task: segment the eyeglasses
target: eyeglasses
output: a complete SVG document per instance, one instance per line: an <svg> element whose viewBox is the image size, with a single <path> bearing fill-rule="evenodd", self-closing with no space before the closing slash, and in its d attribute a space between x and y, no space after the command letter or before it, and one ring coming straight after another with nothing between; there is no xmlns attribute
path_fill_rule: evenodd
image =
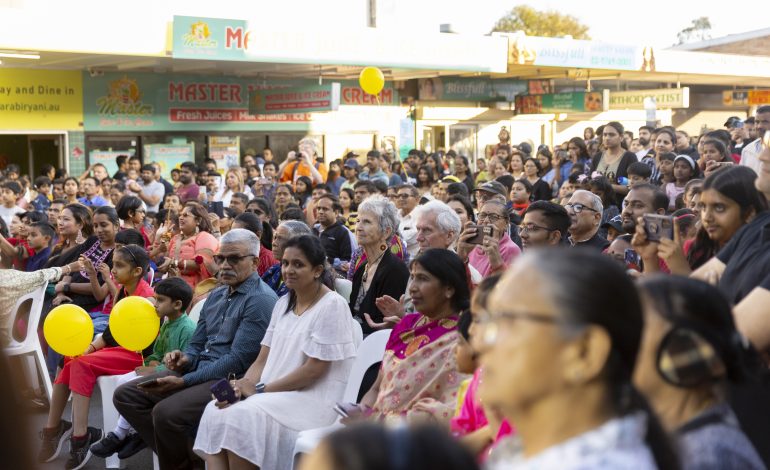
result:
<svg viewBox="0 0 770 470"><path fill-rule="evenodd" d="M532 322L547 324L557 324L561 320L556 316L541 313L519 312L505 312L492 315L487 312L483 312L479 321L480 338L485 345L490 346L495 344L498 339L500 330L498 321L499 319L520 320L524 320Z"/></svg>
<svg viewBox="0 0 770 470"><path fill-rule="evenodd" d="M597 210L587 206L580 203L571 203L564 206L566 210L571 210L575 212L576 214L580 214L583 210L588 210L594 212L599 212Z"/></svg>
<svg viewBox="0 0 770 470"><path fill-rule="evenodd" d="M487 220L493 223L495 223L506 218L504 216L497 214L482 212L478 214L477 218L479 221L483 220Z"/></svg>
<svg viewBox="0 0 770 470"><path fill-rule="evenodd" d="M221 265L225 260L231 266L233 266L240 262L243 259L249 257L254 257L257 255L230 255L226 256L218 255L214 255L213 258L214 262L218 265Z"/></svg>
<svg viewBox="0 0 770 470"><path fill-rule="evenodd" d="M555 229L551 229L547 227L537 225L532 223L524 224L518 226L520 234L524 234L534 232L540 230L544 230L549 232L557 230Z"/></svg>
<svg viewBox="0 0 770 470"><path fill-rule="evenodd" d="M399 199L404 200L408 199L409 198L413 196L410 194L398 194L396 197Z"/></svg>

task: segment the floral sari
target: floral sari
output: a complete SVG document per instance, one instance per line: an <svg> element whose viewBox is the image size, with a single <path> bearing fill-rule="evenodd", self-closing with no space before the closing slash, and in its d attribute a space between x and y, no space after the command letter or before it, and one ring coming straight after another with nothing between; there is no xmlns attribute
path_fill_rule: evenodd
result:
<svg viewBox="0 0 770 470"><path fill-rule="evenodd" d="M218 251L219 243L215 237L208 232L202 231L194 236L183 240L181 234L179 234L173 237L169 246L169 256L181 262L185 261L190 265L197 264L199 268L196 272L188 274L180 274L180 277L186 281L193 289L199 282L212 276L205 267L205 262L211 262L214 254Z"/></svg>
<svg viewBox="0 0 770 470"><path fill-rule="evenodd" d="M386 347L381 369L382 379L372 415L381 419L405 418L410 421L435 421L447 424L452 417L457 399L458 388L465 376L457 372L454 350L457 340L457 315L433 321L419 314L411 314L405 316L392 331Z"/></svg>

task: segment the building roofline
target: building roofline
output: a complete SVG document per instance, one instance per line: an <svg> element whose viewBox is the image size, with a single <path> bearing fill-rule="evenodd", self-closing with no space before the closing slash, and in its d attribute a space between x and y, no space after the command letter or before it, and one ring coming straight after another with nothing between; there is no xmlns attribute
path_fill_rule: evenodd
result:
<svg viewBox="0 0 770 470"><path fill-rule="evenodd" d="M670 47L669 49L677 50L692 51L706 48L759 38L759 37L770 36L770 27L756 30L728 35L716 38L691 43L687 43Z"/></svg>

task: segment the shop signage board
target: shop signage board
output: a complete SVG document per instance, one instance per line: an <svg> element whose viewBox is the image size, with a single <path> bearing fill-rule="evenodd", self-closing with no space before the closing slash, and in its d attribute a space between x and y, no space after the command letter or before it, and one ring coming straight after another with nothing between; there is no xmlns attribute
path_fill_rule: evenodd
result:
<svg viewBox="0 0 770 470"><path fill-rule="evenodd" d="M326 85L321 85L301 87L293 87L269 90L253 90L249 92L249 113L254 114L269 114L300 113L335 111L339 108L340 100L340 83L331 83Z"/></svg>
<svg viewBox="0 0 770 470"><path fill-rule="evenodd" d="M172 74L130 73L126 74L108 73L94 78L84 72L83 77L83 123L86 131L169 131L220 130L227 131L250 130L307 130L312 119L311 114L300 110L278 114L250 114L249 109L249 95L251 91L313 86L313 80L274 80L268 81L231 77ZM354 81L342 81L340 85L340 104L351 105L377 105L375 97L366 95ZM379 95L382 105L398 105L398 95L392 84L388 84Z"/></svg>
<svg viewBox="0 0 770 470"><path fill-rule="evenodd" d="M724 106L731 107L747 107L749 102L749 90L730 90L728 91L723 91L723 97L722 102Z"/></svg>
<svg viewBox="0 0 770 470"><path fill-rule="evenodd" d="M422 32L417 29L405 35L372 28L343 28L339 29L319 28L312 30L296 28L272 30L264 20L252 27L247 20L180 16L174 16L172 36L172 58L190 59L335 65L368 66L506 73L505 55L508 43L507 38L498 36L472 36Z"/></svg>
<svg viewBox="0 0 770 470"><path fill-rule="evenodd" d="M606 110L639 109L645 109L644 103L646 99L653 99L658 109L689 108L689 87L682 88L660 89L649 90L617 91L604 90L603 97L603 102Z"/></svg>
<svg viewBox="0 0 770 470"><path fill-rule="evenodd" d="M0 68L0 129L7 130L15 129L28 130L43 129L74 130L81 129L83 118L82 72L49 70L42 74L40 70Z"/></svg>
<svg viewBox="0 0 770 470"><path fill-rule="evenodd" d="M156 144L144 145L144 160L156 162L161 166L161 175L166 179L170 179L170 173L172 169L177 168L181 163L189 161L195 161L195 157L194 142L188 143Z"/></svg>
<svg viewBox="0 0 770 470"><path fill-rule="evenodd" d="M415 141L415 122L410 118L404 118L400 120L399 131L398 146L399 156L402 161L406 159L410 150L416 148Z"/></svg>
<svg viewBox="0 0 770 470"><path fill-rule="evenodd" d="M443 77L418 79L419 93L419 99L423 101L513 101L516 96L528 91L528 82L523 80L506 80L502 79L496 80L485 78Z"/></svg>
<svg viewBox="0 0 770 470"><path fill-rule="evenodd" d="M770 90L750 90L748 93L748 104L751 106L758 106L770 104Z"/></svg>
<svg viewBox="0 0 770 470"><path fill-rule="evenodd" d="M240 138L237 136L209 136L208 148L209 157L215 160L217 168L223 174L230 167L239 165L240 153Z"/></svg>
<svg viewBox="0 0 770 470"><path fill-rule="evenodd" d="M526 65L617 70L639 70L643 67L644 57L644 49L652 50L635 46L600 42L596 41L528 36L519 34L514 34L509 36L508 64L512 66Z"/></svg>
<svg viewBox="0 0 770 470"><path fill-rule="evenodd" d="M601 112L603 109L603 100L602 93L598 92L571 92L565 93L517 96L515 102L515 109L517 114L532 114L555 113L582 112Z"/></svg>

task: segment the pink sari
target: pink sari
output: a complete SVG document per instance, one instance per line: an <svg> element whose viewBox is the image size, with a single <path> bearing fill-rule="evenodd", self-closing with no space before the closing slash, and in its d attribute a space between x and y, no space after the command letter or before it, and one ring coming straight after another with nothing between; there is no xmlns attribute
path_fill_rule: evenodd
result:
<svg viewBox="0 0 770 470"><path fill-rule="evenodd" d="M183 279L194 289L199 282L212 276L207 270L204 263L196 264L196 257L200 257L203 261L210 262L217 251L219 246L219 242L214 236L207 232L202 231L193 237L186 239L180 243L182 236L179 234L173 237L169 246L169 256L175 259L182 261L186 260L188 265L198 264L198 271L190 274L180 274L180 277Z"/></svg>
<svg viewBox="0 0 770 470"><path fill-rule="evenodd" d="M457 400L457 393L464 376L457 372L454 350L457 340L457 315L439 320L433 321L419 314L411 314L405 316L392 331L386 347L381 370L382 378L378 396L373 408L373 416L380 419L405 418L409 421L436 421L447 425L454 414L454 406Z"/></svg>

